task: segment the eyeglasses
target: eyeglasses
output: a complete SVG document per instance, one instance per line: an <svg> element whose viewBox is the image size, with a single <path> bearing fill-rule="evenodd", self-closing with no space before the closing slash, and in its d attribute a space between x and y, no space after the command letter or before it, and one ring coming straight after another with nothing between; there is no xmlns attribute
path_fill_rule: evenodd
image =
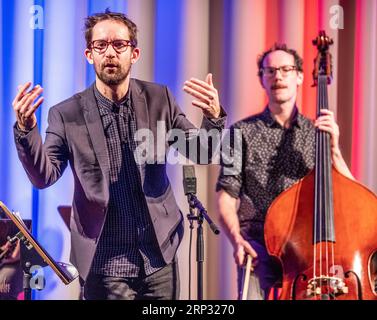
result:
<svg viewBox="0 0 377 320"><path fill-rule="evenodd" d="M267 77L271 77L275 76L277 71L279 70L281 75L284 77L287 77L292 71L297 70L297 67L296 66L288 65L283 65L285 66L277 67L278 68L270 66L269 66L261 68L260 71L261 74Z"/></svg>
<svg viewBox="0 0 377 320"><path fill-rule="evenodd" d="M133 41L129 40L115 40L111 41L101 40L95 40L90 43L90 49L92 49L98 53L102 54L106 52L110 44L117 53L122 53L126 51L128 47L135 47Z"/></svg>

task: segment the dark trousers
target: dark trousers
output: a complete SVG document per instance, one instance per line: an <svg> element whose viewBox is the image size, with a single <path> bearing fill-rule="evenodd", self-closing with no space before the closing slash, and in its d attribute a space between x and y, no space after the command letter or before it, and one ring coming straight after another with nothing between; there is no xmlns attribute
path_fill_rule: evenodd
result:
<svg viewBox="0 0 377 320"><path fill-rule="evenodd" d="M128 278L105 276L103 275L89 274L84 286L84 298L87 300L177 300L179 297L179 281L178 262L175 261L152 274L147 276L145 274L135 278Z"/></svg>
<svg viewBox="0 0 377 320"><path fill-rule="evenodd" d="M265 246L254 240L249 240L249 242L254 249L257 253L258 257L256 266L254 268L254 272L251 273L250 278L247 300L262 300L267 299L270 291L274 286L278 286L281 281L282 273L281 266L269 255ZM238 299L242 296L242 289L245 272L244 268L238 268L238 290L239 294Z"/></svg>

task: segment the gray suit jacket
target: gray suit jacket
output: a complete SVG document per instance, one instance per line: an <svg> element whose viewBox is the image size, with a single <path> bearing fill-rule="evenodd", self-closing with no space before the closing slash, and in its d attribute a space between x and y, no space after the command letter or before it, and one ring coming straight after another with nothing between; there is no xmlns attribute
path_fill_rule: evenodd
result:
<svg viewBox="0 0 377 320"><path fill-rule="evenodd" d="M77 268L83 281L88 275L105 219L109 200L109 160L104 132L92 86L53 107L49 111L45 142L43 144L37 127L26 134L21 134L16 125L14 131L18 155L31 182L38 188L46 188L58 180L69 163L73 172L74 182L74 194L70 224L71 232L71 261ZM160 249L167 264L173 260L183 234L183 218L174 197L166 172L166 165L158 163L140 165L140 173L143 190ZM181 111L167 87L131 78L130 87L137 125L137 129L149 129L157 136L157 121L165 121L167 131L174 128L183 129L190 140L194 127ZM203 117L202 127L209 129L213 128L222 129L226 120L215 123ZM132 193L133 186L129 186Z"/></svg>

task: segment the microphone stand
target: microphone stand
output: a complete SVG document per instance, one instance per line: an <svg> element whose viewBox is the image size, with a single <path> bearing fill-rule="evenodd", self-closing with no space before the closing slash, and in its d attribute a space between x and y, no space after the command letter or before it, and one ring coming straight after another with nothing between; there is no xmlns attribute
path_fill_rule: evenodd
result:
<svg viewBox="0 0 377 320"><path fill-rule="evenodd" d="M190 193L187 196L189 207L190 212L187 216L190 223L190 229L193 229L193 221L196 220L198 224L197 231L197 245L196 247L197 255L196 259L197 263L197 296L198 300L203 300L203 273L204 251L204 244L203 229L202 225L204 220L208 222L210 227L214 234L219 235L220 231L215 224L208 215L206 210L198 199L194 194ZM193 214L195 209L197 209L197 215Z"/></svg>

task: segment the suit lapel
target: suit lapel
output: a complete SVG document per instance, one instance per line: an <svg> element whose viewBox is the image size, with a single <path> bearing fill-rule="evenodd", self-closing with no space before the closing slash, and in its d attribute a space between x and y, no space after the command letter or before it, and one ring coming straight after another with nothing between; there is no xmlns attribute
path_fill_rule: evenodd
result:
<svg viewBox="0 0 377 320"><path fill-rule="evenodd" d="M94 83L88 90L84 91L81 101L84 112L84 117L96 156L99 162L100 167L103 174L108 184L109 184L109 163L107 146L103 127L94 93Z"/></svg>
<svg viewBox="0 0 377 320"><path fill-rule="evenodd" d="M103 174L109 186L109 162L107 146L102 123L94 93L94 83L92 86L82 93L82 97L81 101L84 113L84 117L92 143L94 150ZM135 80L131 79L130 83L131 97L136 119L137 129L149 129L149 117L147 105L143 90Z"/></svg>
<svg viewBox="0 0 377 320"><path fill-rule="evenodd" d="M135 79L131 79L130 83L131 97L133 107L135 114L137 130L144 129L150 129L149 122L149 115L145 95L143 92L143 90ZM138 165L139 173L140 173L141 183L144 189L145 171L145 166ZM139 161L135 157L135 161ZM138 145L138 143L135 144Z"/></svg>
<svg viewBox="0 0 377 320"><path fill-rule="evenodd" d="M148 129L150 128L149 123L149 115L146 101L145 96L142 89L135 79L131 79L130 84L132 102L134 109L136 120L137 125L137 129Z"/></svg>

